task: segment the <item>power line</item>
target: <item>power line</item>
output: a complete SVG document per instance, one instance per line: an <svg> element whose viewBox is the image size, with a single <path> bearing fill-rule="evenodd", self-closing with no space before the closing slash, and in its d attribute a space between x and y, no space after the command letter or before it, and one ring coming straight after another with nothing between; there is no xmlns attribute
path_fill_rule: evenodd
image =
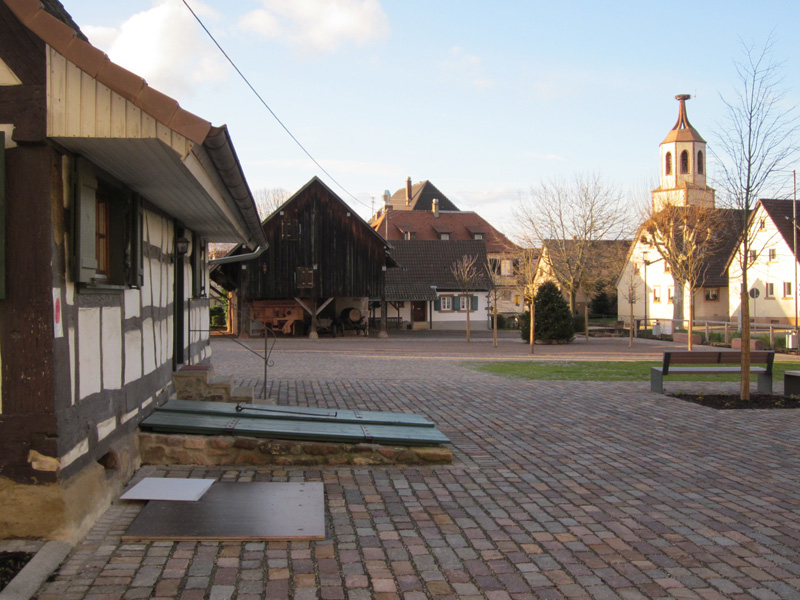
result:
<svg viewBox="0 0 800 600"><path fill-rule="evenodd" d="M348 190L321 165L295 136L270 107L231 58L225 51L192 8L188 4L187 0L182 0L183 3L219 50L266 109L296 144L319 169L344 192L354 200L366 207L370 207L367 203L359 199Z"/></svg>

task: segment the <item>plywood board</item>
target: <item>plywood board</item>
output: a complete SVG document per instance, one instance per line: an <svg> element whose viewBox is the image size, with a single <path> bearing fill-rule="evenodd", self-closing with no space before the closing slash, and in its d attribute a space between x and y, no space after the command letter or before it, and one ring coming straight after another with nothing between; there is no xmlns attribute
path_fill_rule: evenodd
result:
<svg viewBox="0 0 800 600"><path fill-rule="evenodd" d="M216 482L198 502L149 501L123 536L122 540L230 540L243 541L312 540L325 538L324 507L324 487L322 482L295 483L273 482L224 483Z"/></svg>
<svg viewBox="0 0 800 600"><path fill-rule="evenodd" d="M197 501L204 495L216 480L212 479L185 479L148 477L143 479L120 497L123 500L152 500L175 501Z"/></svg>

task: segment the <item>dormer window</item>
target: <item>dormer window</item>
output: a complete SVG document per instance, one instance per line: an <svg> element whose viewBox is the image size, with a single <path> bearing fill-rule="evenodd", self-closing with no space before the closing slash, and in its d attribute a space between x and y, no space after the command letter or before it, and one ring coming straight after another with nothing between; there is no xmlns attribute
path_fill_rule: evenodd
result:
<svg viewBox="0 0 800 600"><path fill-rule="evenodd" d="M481 233L474 233L473 235L473 239L476 240L483 240L483 234Z"/></svg>
<svg viewBox="0 0 800 600"><path fill-rule="evenodd" d="M440 233L439 235L439 239L442 240L450 240L450 234L448 233Z"/></svg>
<svg viewBox="0 0 800 600"><path fill-rule="evenodd" d="M697 155L697 173L702 175L703 173L704 175L704 161L703 152L698 150Z"/></svg>
<svg viewBox="0 0 800 600"><path fill-rule="evenodd" d="M680 156L680 174L689 174L689 158L688 153L685 149Z"/></svg>
<svg viewBox="0 0 800 600"><path fill-rule="evenodd" d="M667 152L665 156L665 175L671 175L672 173L672 154L671 152Z"/></svg>

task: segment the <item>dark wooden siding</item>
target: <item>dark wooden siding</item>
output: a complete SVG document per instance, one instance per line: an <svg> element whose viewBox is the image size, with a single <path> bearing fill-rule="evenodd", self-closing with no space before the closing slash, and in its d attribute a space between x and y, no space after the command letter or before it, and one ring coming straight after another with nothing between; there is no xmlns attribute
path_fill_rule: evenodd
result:
<svg viewBox="0 0 800 600"><path fill-rule="evenodd" d="M0 417L0 463L3 476L22 481L32 476L27 458L29 450L35 450L47 456L57 456L53 374L53 345L52 272L50 268L53 249L51 222L51 173L53 154L50 148L43 146L11 148L6 152L7 182L6 222L7 228L7 298L0 302L0 355L2 362L2 413ZM56 474L38 473L37 479L52 480Z"/></svg>
<svg viewBox="0 0 800 600"><path fill-rule="evenodd" d="M381 239L352 211L321 182L315 178L282 209L283 214L275 214L262 225L270 248L258 258L247 263L248 275L245 279L245 296L250 299L353 297L381 297L384 282L385 246ZM314 288L298 288L297 268L314 269ZM242 265L228 265L226 271L234 278Z"/></svg>

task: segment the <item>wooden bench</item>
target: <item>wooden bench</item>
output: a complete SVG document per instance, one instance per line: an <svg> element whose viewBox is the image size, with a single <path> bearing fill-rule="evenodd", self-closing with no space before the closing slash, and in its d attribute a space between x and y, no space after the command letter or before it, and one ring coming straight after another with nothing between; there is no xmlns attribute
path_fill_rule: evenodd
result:
<svg viewBox="0 0 800 600"><path fill-rule="evenodd" d="M669 375L688 374L741 374L741 351L683 351L681 352L664 352L662 367L651 367L651 390L658 393L663 393L663 378ZM774 351L751 351L750 356L751 365L750 373L758 375L758 392L772 394L772 379L774 355ZM704 365L706 366L676 367L672 365L688 365ZM756 366L752 364L765 364L765 367Z"/></svg>

